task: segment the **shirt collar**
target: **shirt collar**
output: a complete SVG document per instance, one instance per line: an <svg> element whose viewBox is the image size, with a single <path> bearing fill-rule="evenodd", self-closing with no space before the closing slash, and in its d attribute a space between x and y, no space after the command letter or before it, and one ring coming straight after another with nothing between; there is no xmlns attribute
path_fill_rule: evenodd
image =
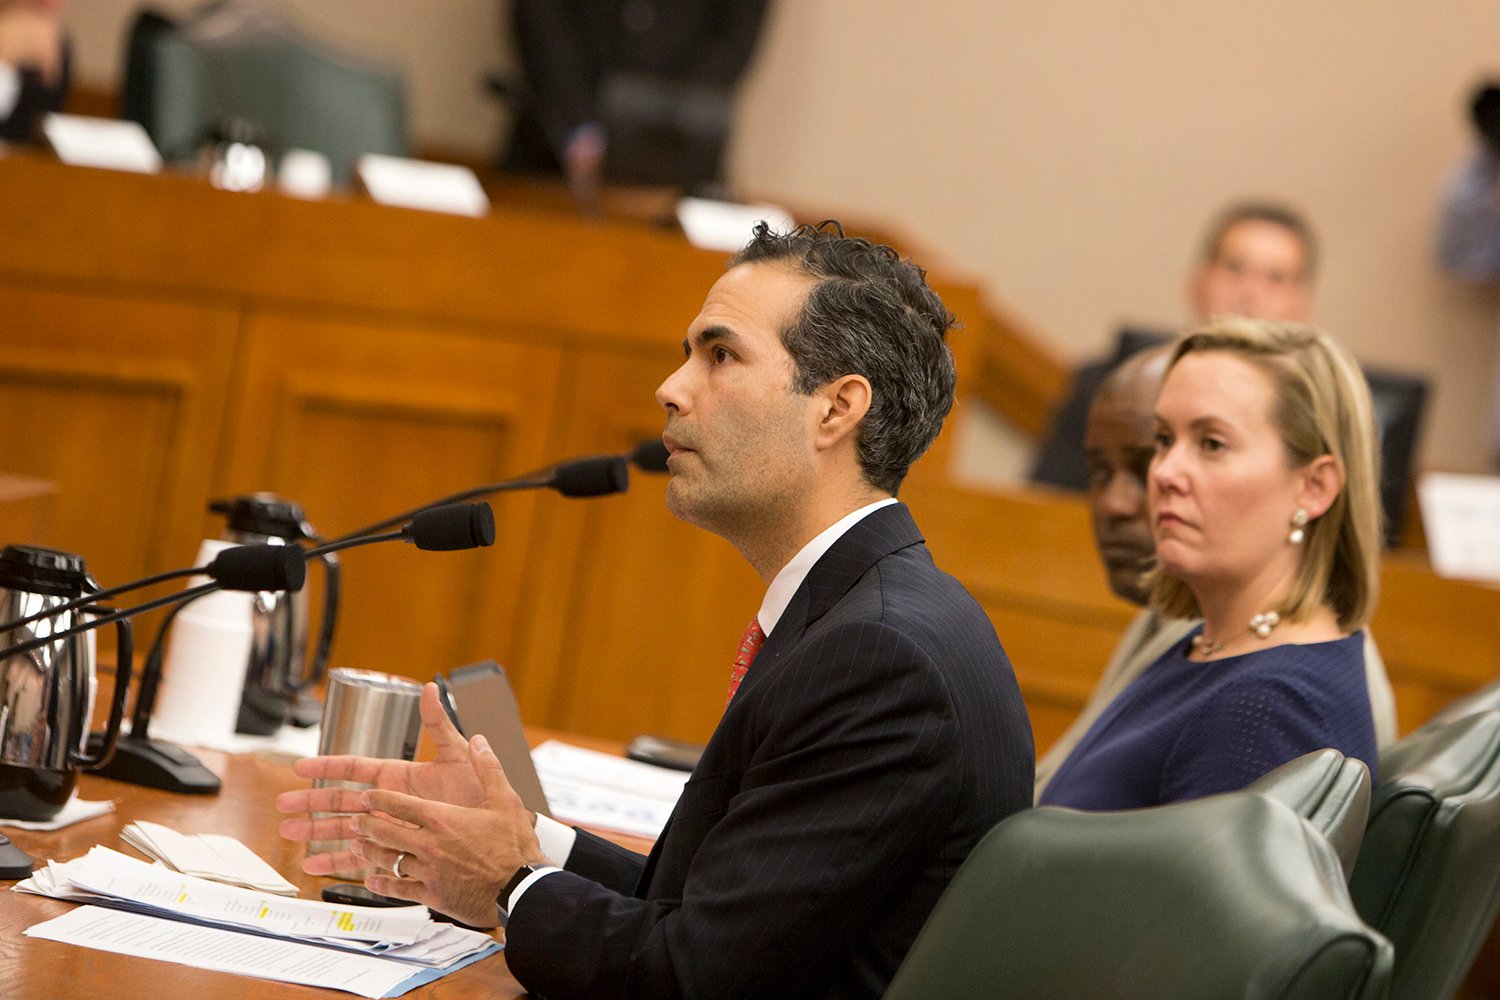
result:
<svg viewBox="0 0 1500 1000"><path fill-rule="evenodd" d="M862 507L848 514L813 538L780 570L768 588L757 616L762 632L769 636L813 566L844 534L865 517L876 510L897 503L896 497L889 497Z"/></svg>

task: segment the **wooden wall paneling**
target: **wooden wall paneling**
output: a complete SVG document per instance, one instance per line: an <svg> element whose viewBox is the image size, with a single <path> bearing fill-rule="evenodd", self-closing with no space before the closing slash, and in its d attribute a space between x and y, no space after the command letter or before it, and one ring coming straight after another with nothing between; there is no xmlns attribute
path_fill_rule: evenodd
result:
<svg viewBox="0 0 1500 1000"><path fill-rule="evenodd" d="M0 272L154 289L184 296L214 295L305 314L333 310L349 315L403 315L413 322L495 323L565 336L584 333L614 343L675 343L723 266L726 255L692 248L681 236L659 228L496 207L489 217L478 219L387 207L358 199L304 200L266 192L251 195L216 190L197 178L83 169L15 153L0 158Z"/></svg>
<svg viewBox="0 0 1500 1000"><path fill-rule="evenodd" d="M0 282L0 411L0 450L6 469L55 482L59 497L44 544L80 553L101 583L117 583L178 564L191 557L191 538L197 533L196 498L206 492L212 473L211 458L221 427L239 326L234 312L222 308L95 294L82 290L47 290Z"/></svg>
<svg viewBox="0 0 1500 1000"><path fill-rule="evenodd" d="M522 617L523 640L510 666L527 721L614 739L646 731L692 739L707 739L720 716L735 645L763 596L762 582L729 544L705 531L677 520L665 507L666 476L633 472L629 494L601 499L544 501L539 512ZM654 401L654 389L680 362L680 349L664 347L661 351L580 353L567 359L566 394L559 399L560 454L626 450L639 440L660 437L666 416Z"/></svg>
<svg viewBox="0 0 1500 1000"><path fill-rule="evenodd" d="M0 472L0 545L13 544L39 545L52 532L58 499L58 491L55 483L33 477Z"/></svg>
<svg viewBox="0 0 1500 1000"><path fill-rule="evenodd" d="M945 283L929 274L933 287L957 320L956 328L949 331L947 341L953 353L957 374L956 402L938 437L908 473L907 483L941 485L950 482L959 412L969 400L976 399L979 386L976 377L979 370L986 322L977 288L954 283Z"/></svg>
<svg viewBox="0 0 1500 1000"><path fill-rule="evenodd" d="M1395 689L1401 730L1410 732L1447 703L1500 677L1500 587L1440 578L1433 573L1420 553L1388 552L1382 562L1380 599L1370 626L1384 658Z"/></svg>
<svg viewBox="0 0 1500 1000"><path fill-rule="evenodd" d="M261 313L250 318L242 377L216 480L217 496L265 489L299 501L318 530L330 538L459 490L515 477L544 464L560 354L552 348L518 345L480 331L374 326ZM424 552L393 542L343 554L343 598L331 665L381 670L426 679L436 672L491 655L505 660L514 637L523 559L537 501L535 494L515 493L492 500L498 528L495 547L467 552ZM223 522L210 516L204 530L217 535Z"/></svg>

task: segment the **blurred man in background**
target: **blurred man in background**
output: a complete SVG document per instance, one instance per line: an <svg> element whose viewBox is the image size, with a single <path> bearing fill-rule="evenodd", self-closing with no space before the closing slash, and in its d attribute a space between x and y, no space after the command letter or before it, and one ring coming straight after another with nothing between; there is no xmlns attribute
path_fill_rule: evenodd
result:
<svg viewBox="0 0 1500 1000"><path fill-rule="evenodd" d="M32 142L41 119L46 113L61 111L69 87L70 59L61 14L64 0L0 0L0 140L15 143Z"/></svg>

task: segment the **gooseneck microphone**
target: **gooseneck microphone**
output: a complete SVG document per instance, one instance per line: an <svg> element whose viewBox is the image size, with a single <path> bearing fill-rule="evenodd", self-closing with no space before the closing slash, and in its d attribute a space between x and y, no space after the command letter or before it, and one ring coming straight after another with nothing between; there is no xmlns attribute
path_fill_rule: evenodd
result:
<svg viewBox="0 0 1500 1000"><path fill-rule="evenodd" d="M549 485L563 496L577 498L607 495L627 491L629 483L629 469L626 457L617 455L605 455L578 459L560 464L555 468Z"/></svg>
<svg viewBox="0 0 1500 1000"><path fill-rule="evenodd" d="M205 568L214 579L208 583L97 617L60 631L0 649L0 659L41 648L45 645L174 603L186 602L216 590L267 591L299 591L306 581L306 557L387 540L406 540L425 550L452 550L488 546L494 542L494 518L487 504L449 505L422 512L422 516L402 530L383 535L365 535L306 551L295 545L246 545L225 549ZM0 626L0 632L59 612L56 606L42 616L35 616Z"/></svg>
<svg viewBox="0 0 1500 1000"><path fill-rule="evenodd" d="M442 506L513 491L536 489L553 489L564 496L576 498L599 496L627 491L629 479L629 463L623 455L598 455L569 460L517 478L467 489L429 502L347 533L334 541L340 542L382 531L412 519L424 511Z"/></svg>
<svg viewBox="0 0 1500 1000"><path fill-rule="evenodd" d="M220 589L235 591L300 591L305 584L307 555L296 545L252 544L229 547L219 552L202 570Z"/></svg>
<svg viewBox="0 0 1500 1000"><path fill-rule="evenodd" d="M425 551L451 551L491 546L496 538L493 514L487 503L448 504L418 513L406 526L385 534L364 534L306 550L294 544L237 546L222 550L206 568L214 582L180 592L150 606L179 601L161 627L143 666L129 735L121 737L111 764L99 773L110 778L186 794L214 794L220 790L220 780L192 754L170 743L150 738L149 731L162 674L165 635L177 613L197 598L218 589L261 590L300 589L305 579L307 558L384 541L405 541ZM289 586L264 586L284 580Z"/></svg>
<svg viewBox="0 0 1500 1000"><path fill-rule="evenodd" d="M492 546L495 539L495 524L492 510L488 504L482 503L456 503L419 510L410 519L406 525L398 530L380 533L366 532L350 536L307 550L306 557L314 557L383 541L405 541L424 551L453 551Z"/></svg>
<svg viewBox="0 0 1500 1000"><path fill-rule="evenodd" d="M667 473L668 469L667 461L669 454L667 447L659 437L639 442L628 455L630 463L643 472L654 473Z"/></svg>
<svg viewBox="0 0 1500 1000"><path fill-rule="evenodd" d="M102 599L181 577L206 574L214 584L213 589L241 591L299 591L304 584L306 576L306 555L296 546L257 544L231 547L222 551L207 565L169 571L109 588L87 592L78 597L24 617L0 624L0 633L61 613L94 604ZM132 609L137 614L161 605ZM172 599L182 598L177 593Z"/></svg>
<svg viewBox="0 0 1500 1000"><path fill-rule="evenodd" d="M414 515L410 523L402 532L403 539L426 551L453 551L492 546L496 537L493 511L488 503L453 504L422 511Z"/></svg>
<svg viewBox="0 0 1500 1000"><path fill-rule="evenodd" d="M0 649L0 659L41 648L55 641L112 624L170 604L189 601L216 590L225 589L245 591L298 591L304 585L306 576L306 554L297 546L247 545L224 550L204 571L213 570L211 582L123 609L114 610L66 629ZM98 595L90 594L87 601L76 600L51 608L43 615L33 615L0 626L0 633L54 614L69 606L78 607L92 604ZM128 586L113 590L132 589Z"/></svg>

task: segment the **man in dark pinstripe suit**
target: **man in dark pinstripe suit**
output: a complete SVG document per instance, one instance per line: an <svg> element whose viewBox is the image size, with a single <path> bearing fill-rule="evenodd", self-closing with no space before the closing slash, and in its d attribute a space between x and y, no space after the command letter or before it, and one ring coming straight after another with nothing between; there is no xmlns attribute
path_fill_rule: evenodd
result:
<svg viewBox="0 0 1500 1000"><path fill-rule="evenodd" d="M1029 725L1009 663L986 616L959 584L936 568L910 515L893 497L908 468L934 439L952 402L955 373L945 337L952 318L916 268L890 251L821 226L778 236L761 228L710 292L684 343L687 360L656 392L667 413L671 511L732 541L768 584L767 596L747 634L728 708L649 859L525 812L480 736L467 746L448 724L429 685L423 717L441 752L431 765L329 758L298 765L305 776L350 778L377 785L372 793L302 792L282 797L283 811L366 811L329 829L299 819L283 825L290 837L356 835L353 858L313 856L307 870L322 874L357 861L392 870L366 881L377 892L421 901L475 924L494 924L497 905L508 912L507 961L522 985L544 997L879 997L940 894L973 845L995 822L1030 804L1033 760Z"/></svg>

